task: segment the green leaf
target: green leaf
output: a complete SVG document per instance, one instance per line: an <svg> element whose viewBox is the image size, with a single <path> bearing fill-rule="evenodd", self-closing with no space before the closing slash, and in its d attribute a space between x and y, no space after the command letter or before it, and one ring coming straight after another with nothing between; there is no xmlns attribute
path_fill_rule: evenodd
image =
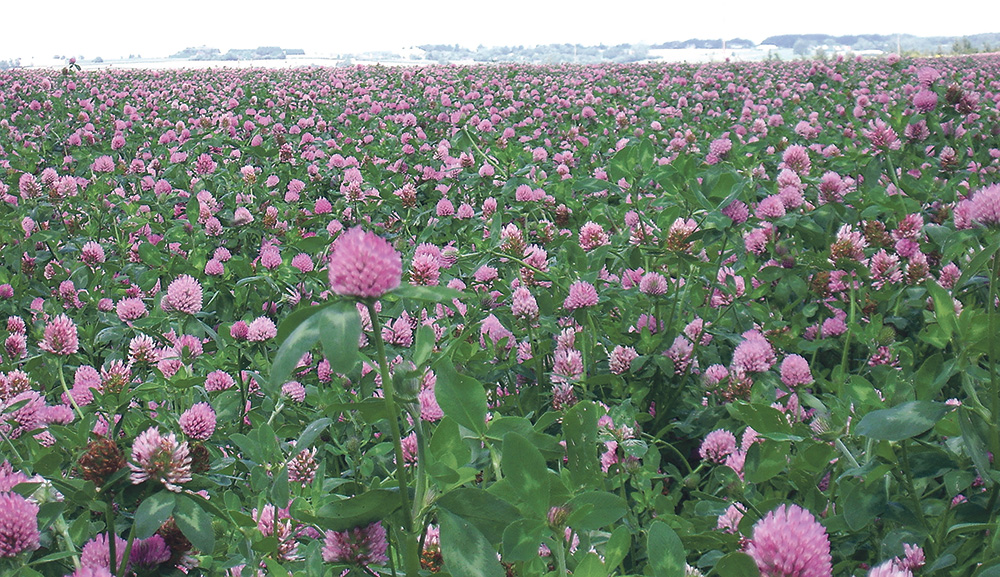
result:
<svg viewBox="0 0 1000 577"><path fill-rule="evenodd" d="M979 416L963 406L959 411L958 417L963 443L967 452L979 474L985 480L987 487L992 486L994 482L989 473L991 469L990 461L987 452L982 427L977 426L977 422L982 422Z"/></svg>
<svg viewBox="0 0 1000 577"><path fill-rule="evenodd" d="M280 564L277 560L269 558L263 560L268 570L268 575L275 576L290 576L291 572Z"/></svg>
<svg viewBox="0 0 1000 577"><path fill-rule="evenodd" d="M615 153L609 162L607 172L609 180L616 182L623 178L634 177L634 168L636 160L636 147L630 143Z"/></svg>
<svg viewBox="0 0 1000 577"><path fill-rule="evenodd" d="M579 192L592 193L611 189L614 185L608 181L587 177L589 178L577 178L573 180L573 190Z"/></svg>
<svg viewBox="0 0 1000 577"><path fill-rule="evenodd" d="M39 530L44 531L51 525L52 525L59 516L62 515L66 507L65 501L51 502L40 504L37 520Z"/></svg>
<svg viewBox="0 0 1000 577"><path fill-rule="evenodd" d="M289 488L288 471L287 467L281 467L280 471L273 477L273 483L269 490L270 497L273 504L278 508L286 508L289 500Z"/></svg>
<svg viewBox="0 0 1000 577"><path fill-rule="evenodd" d="M937 571L954 565L957 559L954 554L949 553L940 556L932 563L927 566L922 572L926 574L933 574Z"/></svg>
<svg viewBox="0 0 1000 577"><path fill-rule="evenodd" d="M175 494L169 491L163 490L158 492L141 502L135 513L136 537L140 539L150 538L162 524L167 521L173 512L175 505Z"/></svg>
<svg viewBox="0 0 1000 577"><path fill-rule="evenodd" d="M761 572L752 557L742 552L732 552L719 559L714 568L714 574L725 577L760 577Z"/></svg>
<svg viewBox="0 0 1000 577"><path fill-rule="evenodd" d="M457 373L449 360L444 360L435 365L437 376L437 381L435 387L435 396L443 413L465 427L475 432L481 436L485 433L486 427L485 419L487 407L486 395L482 384L477 380Z"/></svg>
<svg viewBox="0 0 1000 577"><path fill-rule="evenodd" d="M761 483L769 480L782 471L788 465L789 443L785 442L770 442L766 443L755 443L748 449L745 462L745 479L752 483Z"/></svg>
<svg viewBox="0 0 1000 577"><path fill-rule="evenodd" d="M607 570L605 565L595 553L588 553L584 558L577 566L573 573L573 577L607 577Z"/></svg>
<svg viewBox="0 0 1000 577"><path fill-rule="evenodd" d="M511 432L515 432L529 439L535 434L535 430L529 420L523 417L513 416L503 416L491 418L487 429L486 438L502 442L504 436Z"/></svg>
<svg viewBox="0 0 1000 577"><path fill-rule="evenodd" d="M323 309L308 321L318 323L320 338L323 348L324 354L329 362L332 371L343 374L350 372L356 364L358 356L358 344L362 329L360 316L354 303L350 301L341 301Z"/></svg>
<svg viewBox="0 0 1000 577"><path fill-rule="evenodd" d="M435 342L435 334L432 328L426 325L421 325L416 332L415 341L413 352L413 363L419 367L430 358Z"/></svg>
<svg viewBox="0 0 1000 577"><path fill-rule="evenodd" d="M204 554L211 555L214 549L214 535L211 518L195 501L179 493L175 498L175 504L173 516L178 527L184 535L192 544L196 548Z"/></svg>
<svg viewBox="0 0 1000 577"><path fill-rule="evenodd" d="M277 538L278 537L270 536L259 540L254 543L251 548L254 551L265 555L269 555L277 551L279 542Z"/></svg>
<svg viewBox="0 0 1000 577"><path fill-rule="evenodd" d="M939 326L945 331L945 340L950 340L955 332L958 330L958 322L954 307L954 301L950 294L936 282L933 280L929 280L924 284L931 296L934 304L934 313Z"/></svg>
<svg viewBox="0 0 1000 577"><path fill-rule="evenodd" d="M432 436L430 446L431 453L436 461L456 470L466 464L471 457L471 452L468 445L461 435L457 422L446 416L438 424Z"/></svg>
<svg viewBox="0 0 1000 577"><path fill-rule="evenodd" d="M563 422L568 458L568 466L570 473L570 478L576 487L585 488L594 488L599 487L603 476L598 455L597 423L602 410L594 403L587 401L578 403L567 412Z"/></svg>
<svg viewBox="0 0 1000 577"><path fill-rule="evenodd" d="M989 268L987 264L1000 249L1000 236L997 236L994 240L975 256L963 269L962 274L953 287L953 290L959 290L964 288L973 275L984 274L989 277Z"/></svg>
<svg viewBox="0 0 1000 577"><path fill-rule="evenodd" d="M851 530L857 532L862 530L866 527L886 510L887 503L885 492L876 487L866 487L861 482L853 483L847 488L842 500L845 521Z"/></svg>
<svg viewBox="0 0 1000 577"><path fill-rule="evenodd" d="M321 251L329 245L329 239L319 236L314 236L301 239L296 242L296 251L307 253L315 253Z"/></svg>
<svg viewBox="0 0 1000 577"><path fill-rule="evenodd" d="M748 403L742 401L728 404L727 408L732 416L741 420L760 434L783 433L791 433L791 428L785 416L775 408L768 406Z"/></svg>
<svg viewBox="0 0 1000 577"><path fill-rule="evenodd" d="M442 286L427 286L419 285L401 284L398 288L391 291L391 294L403 299L410 299L431 302L449 302L453 299L459 299L464 298L465 294L457 290Z"/></svg>
<svg viewBox="0 0 1000 577"><path fill-rule="evenodd" d="M307 306L298 308L290 313L278 324L276 337L273 342L278 346L282 345L291 333L303 323L318 313L330 304L315 306Z"/></svg>
<svg viewBox="0 0 1000 577"><path fill-rule="evenodd" d="M571 527L579 531L597 530L617 521L627 514L628 510L626 501L620 496L604 491L592 491L579 494L568 502L570 513L567 524Z"/></svg>
<svg viewBox="0 0 1000 577"><path fill-rule="evenodd" d="M653 577L683 577L685 565L685 554L680 539L671 527L662 521L653 521L649 531L647 541L647 553L650 568L652 569Z"/></svg>
<svg viewBox="0 0 1000 577"><path fill-rule="evenodd" d="M269 382L275 389L284 384L293 371L304 354L312 349L321 338L322 326L317 320L319 315L314 314L300 324L292 331L279 348L272 362Z"/></svg>
<svg viewBox="0 0 1000 577"><path fill-rule="evenodd" d="M475 525L490 543L500 543L506 527L521 516L517 509L509 503L479 488L459 488L447 493L438 500L438 506L460 516Z"/></svg>
<svg viewBox="0 0 1000 577"><path fill-rule="evenodd" d="M322 417L314 421L307 425L298 438L295 445L295 449L299 451L307 449L332 422L332 418Z"/></svg>
<svg viewBox="0 0 1000 577"><path fill-rule="evenodd" d="M324 411L328 415L337 415L347 412L356 411L363 417L365 421L370 423L389 417L385 403L385 399L372 397L358 402L348 403L333 403L326 406Z"/></svg>
<svg viewBox="0 0 1000 577"><path fill-rule="evenodd" d="M882 409L871 411L864 416L855 428L854 433L878 440L899 441L919 435L929 430L950 411L946 404L929 401L910 401L889 409Z"/></svg>
<svg viewBox="0 0 1000 577"><path fill-rule="evenodd" d="M163 263L162 251L152 244L147 242L144 242L139 245L138 253L142 260L142 262L151 267L155 267Z"/></svg>
<svg viewBox="0 0 1000 577"><path fill-rule="evenodd" d="M446 510L440 510L438 514L440 525L440 542L442 555L445 566L450 574L465 577L505 577L506 573L497 558L496 550L472 523Z"/></svg>
<svg viewBox="0 0 1000 577"><path fill-rule="evenodd" d="M317 521L323 528L338 531L344 531L360 526L367 525L385 518L401 507L398 492L385 489L374 489L357 496L332 502L322 506L316 513Z"/></svg>
<svg viewBox="0 0 1000 577"><path fill-rule="evenodd" d="M524 505L521 509L525 515L537 517L546 515L549 503L549 488L546 462L539 450L520 434L512 432L504 436L501 465L504 476L511 484L517 495Z"/></svg>
<svg viewBox="0 0 1000 577"><path fill-rule="evenodd" d="M604 552L606 569L610 571L616 570L628 554L631 547L631 534L628 528L624 526L618 526L612 533L605 546Z"/></svg>
<svg viewBox="0 0 1000 577"><path fill-rule="evenodd" d="M538 557L539 546L549 532L546 522L535 519L520 519L507 526L503 533L503 557L506 562L511 563L521 561L529 561Z"/></svg>
<svg viewBox="0 0 1000 577"><path fill-rule="evenodd" d="M40 565L54 561L71 557L78 555L77 551L59 551L31 561L31 565Z"/></svg>

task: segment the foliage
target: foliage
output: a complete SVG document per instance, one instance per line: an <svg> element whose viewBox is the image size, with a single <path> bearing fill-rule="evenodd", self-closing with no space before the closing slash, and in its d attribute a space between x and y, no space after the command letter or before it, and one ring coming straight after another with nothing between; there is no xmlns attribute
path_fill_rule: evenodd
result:
<svg viewBox="0 0 1000 577"><path fill-rule="evenodd" d="M899 557L919 576L995 575L1000 395L997 295L1000 209L989 203L1000 163L995 56L948 59L687 65L371 68L277 70L0 72L0 312L7 317L0 389L0 489L37 502L38 544L0 558L0 574L63 576L90 559L99 535L131 560L111 569L115 574L268 575L412 574L490 575L755 575L754 525L781 504L796 504L818 518L829 540L834 575L846 577ZM337 238L357 225L387 240L403 259L401 285L377 297L336 294L328 268L349 266L337 254ZM170 558L142 564L153 538L164 541Z"/></svg>

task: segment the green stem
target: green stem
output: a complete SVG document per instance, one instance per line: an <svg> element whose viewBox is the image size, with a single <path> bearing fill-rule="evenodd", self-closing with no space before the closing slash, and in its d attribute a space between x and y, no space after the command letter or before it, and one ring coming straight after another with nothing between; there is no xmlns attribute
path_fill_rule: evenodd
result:
<svg viewBox="0 0 1000 577"><path fill-rule="evenodd" d="M69 527L66 522L64 517L61 513L54 523L54 527L59 535L61 536L64 542L66 550L70 553L75 569L80 569L81 565L79 555L76 550L72 539L69 533Z"/></svg>
<svg viewBox="0 0 1000 577"><path fill-rule="evenodd" d="M469 132L467 127L461 128L468 138L473 147L479 155L485 158L488 163L494 167L497 172L505 181L509 178L507 172L499 163L499 161L485 153L478 145L476 141Z"/></svg>
<svg viewBox="0 0 1000 577"><path fill-rule="evenodd" d="M850 461L851 465L855 468L861 468L858 462L849 449L844 444L839 438L834 441L835 445L840 452Z"/></svg>
<svg viewBox="0 0 1000 577"><path fill-rule="evenodd" d="M417 541L414 529L412 506L410 502L401 440L402 440L399 422L400 412L396 403L394 385L389 370L378 314L371 299L366 299L364 303L368 310L372 325L373 338L377 351L380 372L382 379L382 388L389 418L390 429L396 461L396 475L400 496L404 526L402 550L405 573L408 577L418 575L420 568L419 553L417 549Z"/></svg>
<svg viewBox="0 0 1000 577"><path fill-rule="evenodd" d="M657 330L659 328L658 325L662 320L661 313L661 305L660 307L661 300L658 295L654 297L654 301L653 316L655 320L653 330Z"/></svg>
<svg viewBox="0 0 1000 577"><path fill-rule="evenodd" d="M686 485L687 481L694 476L700 472L705 466L705 461L701 461L697 466L686 475L682 481L682 485Z"/></svg>
<svg viewBox="0 0 1000 577"><path fill-rule="evenodd" d="M491 464L495 478L498 481L503 479L501 466L501 462L500 455L496 451L490 450Z"/></svg>
<svg viewBox="0 0 1000 577"><path fill-rule="evenodd" d="M688 476L694 472L686 457L675 447L670 443L661 439L660 436L665 433L666 427L654 438L662 445L668 448L677 456L680 463L682 463L687 470Z"/></svg>
<svg viewBox="0 0 1000 577"><path fill-rule="evenodd" d="M848 367L850 342L855 324L856 309L855 302L855 279L853 276L849 278L850 286L850 309L848 327L841 358L841 368L843 375L847 375Z"/></svg>
<svg viewBox="0 0 1000 577"><path fill-rule="evenodd" d="M274 419L278 416L285 406L283 399L279 399L279 400L271 414L267 422L268 426L272 425Z"/></svg>
<svg viewBox="0 0 1000 577"><path fill-rule="evenodd" d="M723 236L722 245L720 249L716 265L716 271L715 278L718 279L718 274L722 267L725 256L725 249L726 251L729 235L727 234Z"/></svg>
<svg viewBox="0 0 1000 577"><path fill-rule="evenodd" d="M63 360L61 356L57 358L58 372L61 385L63 390L82 423L84 419L84 416L81 409L73 396L70 392L65 380L63 368Z"/></svg>
<svg viewBox="0 0 1000 577"><path fill-rule="evenodd" d="M1000 339L994 338L997 333L997 313L995 303L997 295L997 280L1000 275L1000 257L997 253L993 257L993 265L989 283L989 290L987 306L988 322L988 335L995 335L989 339L989 354L991 405L992 422L996 422L997 417L1000 413L1000 377L997 365L1000 361L1000 351L998 347ZM1000 428L994 425L991 429L991 448L995 455L1000 449Z"/></svg>
<svg viewBox="0 0 1000 577"><path fill-rule="evenodd" d="M591 343L591 353L593 348L597 346L600 333L596 329L596 328L593 316L588 312L586 316L588 322L589 334L593 336L593 340ZM586 378L589 373L586 363L584 363L585 371L584 377ZM591 361L595 363L595 373L596 371L596 358L592 356ZM602 401L604 400L603 394L601 397ZM589 391L589 384L587 388Z"/></svg>
<svg viewBox="0 0 1000 577"><path fill-rule="evenodd" d="M112 575L117 576L125 574L120 569L116 562L117 558L117 545L116 541L117 535L114 524L114 508L112 498L109 497L105 509L107 538L109 550L109 565L112 570ZM123 564L127 561L123 558Z"/></svg>
<svg viewBox="0 0 1000 577"><path fill-rule="evenodd" d="M490 249L488 253L498 257L516 262L536 275L541 275L546 279L551 279L548 272L539 269L529 264L522 259L496 250Z"/></svg>
<svg viewBox="0 0 1000 577"><path fill-rule="evenodd" d="M414 416L414 429L417 441L416 486L413 507L413 517L415 521L413 528L414 535L420 538L425 534L424 521L424 510L428 486L425 464L428 458L425 435L419 413ZM418 553L423 550L419 544L416 549Z"/></svg>
<svg viewBox="0 0 1000 577"><path fill-rule="evenodd" d="M239 416L238 429L240 433L244 432L246 416L246 406L248 398L248 385L243 376L247 366L244 360L244 352L241 347L238 353L238 367L239 371L237 377L239 384L241 396L241 401L239 409Z"/></svg>
<svg viewBox="0 0 1000 577"><path fill-rule="evenodd" d="M908 456L907 440L900 441L902 459L901 462L903 470L905 486L914 508L914 512L918 517L922 525L929 531L930 527L922 508L921 502L914 485L912 473Z"/></svg>
<svg viewBox="0 0 1000 577"><path fill-rule="evenodd" d="M125 575L127 574L126 570L128 566L135 539L136 526L133 522L129 535L126 546L121 565L118 569L117 575Z"/></svg>
<svg viewBox="0 0 1000 577"><path fill-rule="evenodd" d="M901 212L901 218L907 214L905 203L903 199L904 195L903 190L899 183L895 168L891 160L890 156L887 151L885 158L890 178L897 190L897 195L899 199L899 203Z"/></svg>
<svg viewBox="0 0 1000 577"><path fill-rule="evenodd" d="M532 345L532 353L535 363L536 381L539 386L544 386L544 360L541 354L541 348L540 343L536 337L536 332L533 328L529 328L529 335Z"/></svg>
<svg viewBox="0 0 1000 577"><path fill-rule="evenodd" d="M581 340L580 347L582 358L583 373L581 377L585 395L589 398L589 386L587 381L587 377L589 373L588 369L591 349L587 331L584 331L578 334ZM589 317L588 313L585 311L583 316Z"/></svg>
<svg viewBox="0 0 1000 577"><path fill-rule="evenodd" d="M667 334L672 330L673 323L679 299L678 290L679 279L677 279L673 282L674 288L674 292L672 295L672 301L669 316L667 322L662 330ZM659 324L661 320L657 318L655 321L657 332L661 330Z"/></svg>
<svg viewBox="0 0 1000 577"><path fill-rule="evenodd" d="M0 435L6 442L10 447L13 455L16 457L18 464L25 462L23 458L19 453L17 449L8 435L2 431L0 431Z"/></svg>
<svg viewBox="0 0 1000 577"><path fill-rule="evenodd" d="M993 489L991 492L990 498L987 505L986 510L990 515L991 523L995 515L994 508L1000 495L1000 484L994 484Z"/></svg>
<svg viewBox="0 0 1000 577"><path fill-rule="evenodd" d="M564 577L567 575L565 543L565 535L561 532L557 532L555 540L555 545L552 549L552 553L556 559L558 577Z"/></svg>

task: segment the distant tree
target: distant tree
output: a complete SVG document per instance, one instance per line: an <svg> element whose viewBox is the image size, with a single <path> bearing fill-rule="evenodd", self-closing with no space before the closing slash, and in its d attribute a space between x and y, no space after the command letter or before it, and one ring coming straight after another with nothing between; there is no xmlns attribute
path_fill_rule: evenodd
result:
<svg viewBox="0 0 1000 577"><path fill-rule="evenodd" d="M968 37L963 37L960 39L956 39L952 47L952 52L956 54L969 54L975 52L972 44Z"/></svg>

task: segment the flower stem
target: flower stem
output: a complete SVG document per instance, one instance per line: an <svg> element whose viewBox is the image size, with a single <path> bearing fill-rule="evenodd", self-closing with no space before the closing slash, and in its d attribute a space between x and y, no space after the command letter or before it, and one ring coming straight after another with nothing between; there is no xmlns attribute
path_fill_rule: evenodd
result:
<svg viewBox="0 0 1000 577"><path fill-rule="evenodd" d="M905 195L902 188L899 183L895 168L891 160L890 156L887 151L885 156L889 175L892 182L895 185L901 212L901 218L907 214L905 203L903 199Z"/></svg>
<svg viewBox="0 0 1000 577"><path fill-rule="evenodd" d="M112 498L109 496L109 500L105 503L106 529L107 540L109 549L109 564L112 575L116 576L123 575L117 563L117 542L116 544L117 533L114 526L114 507Z"/></svg>
<svg viewBox="0 0 1000 577"><path fill-rule="evenodd" d="M279 399L279 400L271 414L267 422L267 426L271 426L275 418L278 416L285 406L283 399Z"/></svg>
<svg viewBox="0 0 1000 577"><path fill-rule="evenodd" d="M539 386L544 386L544 360L541 354L541 344L537 337L536 332L533 328L529 327L528 331L530 340L532 344L532 355L535 362L536 381Z"/></svg>
<svg viewBox="0 0 1000 577"><path fill-rule="evenodd" d="M907 492L911 500L915 513L928 534L932 531L923 509L920 498L915 488L908 455L907 444L907 440L900 441L904 478ZM932 558L937 556L936 546L932 539L925 543Z"/></svg>
<svg viewBox="0 0 1000 577"><path fill-rule="evenodd" d="M835 445L840 452L849 460L852 466L856 469L860 468L860 465L856 459L851 452L842 441L842 440L838 438L834 441Z"/></svg>
<svg viewBox="0 0 1000 577"><path fill-rule="evenodd" d="M476 141L469 132L467 127L463 127L462 130L465 133L476 152L483 156L490 165L492 165L505 181L508 177L507 170L500 166L499 161L482 150Z"/></svg>
<svg viewBox="0 0 1000 577"><path fill-rule="evenodd" d="M993 258L993 265L990 273L987 307L987 316L989 343L990 406L989 410L991 418L987 422L995 423L1000 412L1000 376L997 365L1000 361L1000 350L998 350L998 339L992 336L997 334L997 312L996 308L997 290L997 281L1000 276L1000 253L994 253ZM989 443L991 452L995 454L1000 450L1000 428L993 426L990 431Z"/></svg>
<svg viewBox="0 0 1000 577"><path fill-rule="evenodd" d="M565 543L565 536L561 532L557 532L555 540L555 546L552 548L552 552L556 559L557 567L557 575L560 577L564 577L567 573Z"/></svg>
<svg viewBox="0 0 1000 577"><path fill-rule="evenodd" d="M844 342L841 358L841 370L843 375L847 376L848 367L850 343L855 321L856 308L855 307L855 279L852 274L850 281L850 309L848 327Z"/></svg>
<svg viewBox="0 0 1000 577"><path fill-rule="evenodd" d="M368 310L372 325L373 337L376 347L384 397L389 418L390 429L396 461L396 475L402 508L403 522L403 534L402 553L406 576L415 576L419 574L420 566L416 535L414 531L413 514L410 502L404 462L399 421L400 413L396 403L394 385L390 374L383 340L381 336L381 325L372 300L366 299L364 303Z"/></svg>
<svg viewBox="0 0 1000 577"><path fill-rule="evenodd" d="M81 409L73 396L70 392L65 380L63 368L63 359L59 356L57 361L58 367L58 371L61 385L70 403L80 419L81 423L84 421L84 416Z"/></svg>
<svg viewBox="0 0 1000 577"><path fill-rule="evenodd" d="M79 555L76 550L72 538L69 533L69 527L66 522L64 517L61 513L53 524L57 532L62 538L64 542L66 550L70 553L75 568L80 569L81 565Z"/></svg>
<svg viewBox="0 0 1000 577"><path fill-rule="evenodd" d="M246 406L248 399L248 384L245 380L244 375L247 366L244 362L243 350L241 348L238 354L239 371L237 377L239 384L241 396L241 401L239 409L239 418L238 427L240 434L244 431L247 412Z"/></svg>

